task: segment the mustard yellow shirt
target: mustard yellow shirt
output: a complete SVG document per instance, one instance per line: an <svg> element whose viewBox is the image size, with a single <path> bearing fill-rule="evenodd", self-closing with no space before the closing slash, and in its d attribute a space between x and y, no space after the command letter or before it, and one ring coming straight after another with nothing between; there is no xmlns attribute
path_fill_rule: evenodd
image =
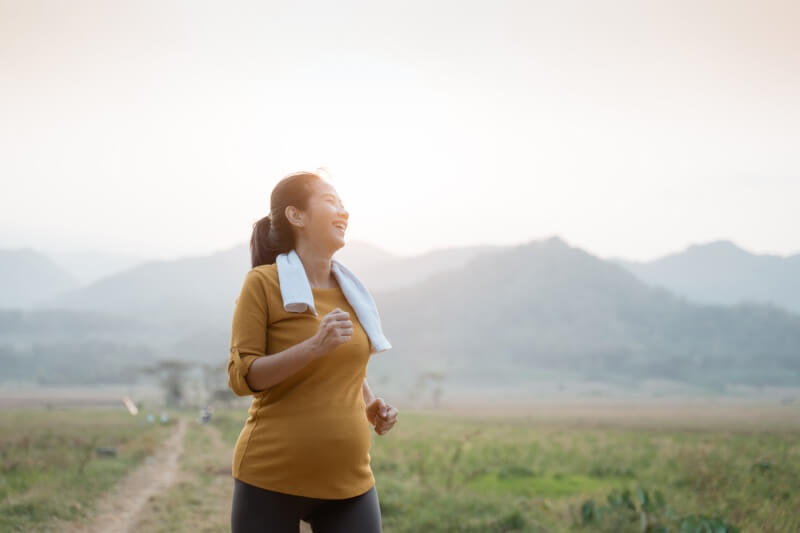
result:
<svg viewBox="0 0 800 533"><path fill-rule="evenodd" d="M288 312L283 309L277 267L274 263L253 268L246 275L234 310L228 368L228 385L237 396L253 395L246 420L233 450L232 477L262 488L290 494L319 498L336 499L353 497L369 490L376 483L370 465L371 426L366 416L362 388L370 355L368 338L340 288L311 288L318 316L309 309L302 313ZM317 332L321 319L336 307L347 311L353 324L353 333L350 340L305 366L281 382L262 391L251 391L245 379L251 365L258 358L279 352L313 336Z"/></svg>

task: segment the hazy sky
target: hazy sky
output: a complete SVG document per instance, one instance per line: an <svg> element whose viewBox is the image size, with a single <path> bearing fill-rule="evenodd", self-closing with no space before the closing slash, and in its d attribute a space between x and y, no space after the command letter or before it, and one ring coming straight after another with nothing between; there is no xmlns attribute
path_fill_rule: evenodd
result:
<svg viewBox="0 0 800 533"><path fill-rule="evenodd" d="M646 260L700 242L727 238L757 253L800 253L800 2L756 1L506 2L502 1L304 2L0 1L0 247L32 246L44 251L91 248L162 258L208 253L248 241L252 223L268 212L270 189L291 171L327 166L352 218L347 239L366 240L401 255L452 245L518 243L555 234L597 255Z"/></svg>

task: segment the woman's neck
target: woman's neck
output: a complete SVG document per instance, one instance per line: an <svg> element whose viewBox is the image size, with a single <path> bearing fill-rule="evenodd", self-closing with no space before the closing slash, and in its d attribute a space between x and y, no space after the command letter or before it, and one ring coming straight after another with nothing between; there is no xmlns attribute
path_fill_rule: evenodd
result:
<svg viewBox="0 0 800 533"><path fill-rule="evenodd" d="M312 288L331 288L336 286L336 282L331 269L332 256L318 251L298 243L295 250L300 258L306 273L309 283Z"/></svg>

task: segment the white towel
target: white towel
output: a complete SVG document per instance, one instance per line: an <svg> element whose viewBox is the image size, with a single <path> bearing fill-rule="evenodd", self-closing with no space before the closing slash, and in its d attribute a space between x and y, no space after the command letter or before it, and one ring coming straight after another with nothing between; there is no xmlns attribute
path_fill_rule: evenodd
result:
<svg viewBox="0 0 800 533"><path fill-rule="evenodd" d="M375 302L371 294L357 276L336 259L331 259L331 270L341 289L346 299L357 315L358 320L365 331L370 341L370 353L380 353L393 347L382 332L380 320ZM318 314L315 308L313 294L302 262L296 251L292 249L287 253L281 253L276 258L276 262L284 309L289 312L303 312L310 308L314 314Z"/></svg>

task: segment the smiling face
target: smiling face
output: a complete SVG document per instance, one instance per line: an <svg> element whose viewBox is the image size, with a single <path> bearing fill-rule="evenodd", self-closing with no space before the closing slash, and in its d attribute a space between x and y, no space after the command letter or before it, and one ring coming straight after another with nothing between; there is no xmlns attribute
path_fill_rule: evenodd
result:
<svg viewBox="0 0 800 533"><path fill-rule="evenodd" d="M295 226L299 233L298 237L312 240L317 248L335 251L345 246L344 238L349 219L349 213L344 206L334 187L327 181L321 179L311 182L312 193L309 198L307 210L294 212L294 217L288 212L287 216L292 220L303 221Z"/></svg>

